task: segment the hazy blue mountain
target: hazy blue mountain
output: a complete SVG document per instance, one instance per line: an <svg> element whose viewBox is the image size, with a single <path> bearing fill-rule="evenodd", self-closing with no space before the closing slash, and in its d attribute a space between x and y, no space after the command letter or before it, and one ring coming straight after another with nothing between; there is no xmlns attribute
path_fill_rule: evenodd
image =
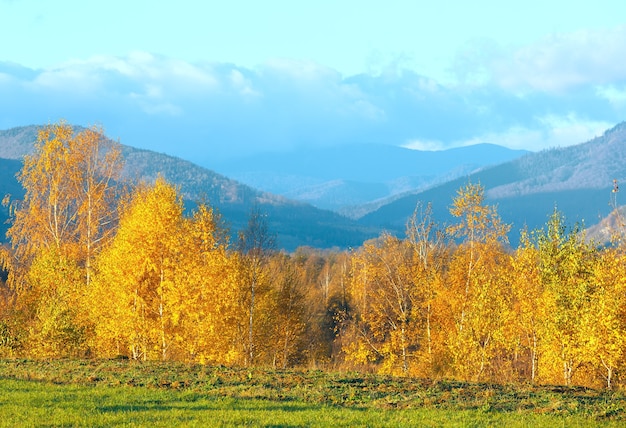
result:
<svg viewBox="0 0 626 428"><path fill-rule="evenodd" d="M184 198L192 205L194 201L205 200L218 209L234 233L245 226L249 212L254 205L258 205L262 212L267 213L270 224L270 229L278 234L278 243L280 247L290 250L302 245L306 245L324 248L358 246L366 239L376 236L379 232L378 228L362 226L347 218L332 212L319 209L307 204L257 190L185 160L151 151L122 146L125 163L123 174L124 180L152 182L159 174L172 183L178 186ZM0 158L4 158L0 164L0 196L9 193L20 196L22 189L14 176L21 167L21 160L24 155L32 152L37 132L37 126L31 126L0 131ZM0 220L4 225L7 213L3 209L0 213Z"/></svg>
<svg viewBox="0 0 626 428"><path fill-rule="evenodd" d="M397 199L364 216L360 221L365 225L377 225L399 232L403 231L407 219L413 212L418 201L431 203L438 219L444 222L451 222L448 209L458 189L469 182L480 183L485 187L487 202L498 206L498 210L504 221L512 225L511 242L516 243L519 236L519 230L526 225L530 229L542 227L555 208L562 212L570 224L577 222L589 226L597 223L611 211L613 179L626 183L626 123L621 123L601 136L582 144L530 154L503 164L487 168L427 190Z"/></svg>
<svg viewBox="0 0 626 428"><path fill-rule="evenodd" d="M440 151L421 151L381 144L351 144L324 148L301 148L290 152L272 153L239 158L213 165L213 169L254 187L324 208L351 214L349 207L361 205L405 192L421 189L453 179L489 165L494 165L525 155L528 151L514 150L491 144L482 144Z"/></svg>
<svg viewBox="0 0 626 428"><path fill-rule="evenodd" d="M26 155L32 153L34 145L37 139L38 130L38 126L25 126L23 127L18 127L5 130L0 130L0 158L17 160L21 160Z"/></svg>
<svg viewBox="0 0 626 428"><path fill-rule="evenodd" d="M10 159L6 159L0 158L0 202L5 196L10 194L11 198L21 199L24 193L22 188L16 180L15 176L21 168L22 164L21 161ZM8 217L8 208L0 204L0 242L4 241L5 236L8 225L7 225L6 220Z"/></svg>
<svg viewBox="0 0 626 428"><path fill-rule="evenodd" d="M555 207L565 214L568 223L583 222L586 227L596 224L612 210L611 198L617 196L616 203L621 205L621 193L613 194L613 179L626 184L626 123L622 123L594 139L579 145L527 154L494 166L482 167L473 163L472 150L486 150L481 155L484 161L497 162L488 156L495 147L486 145L457 151L456 156L462 158L470 171L454 179L418 192L399 193L390 198L377 199L366 206L354 206L350 209L354 217L362 217L356 222L329 211L315 208L310 205L255 189L187 161L162 154L123 146L124 155L127 161L124 173L126 179L151 181L159 174L180 187L182 193L189 202L204 199L217 207L235 231L242 227L252 206L257 203L269 216L271 228L278 233L280 246L289 250L301 245L321 247L339 247L358 246L366 239L376 236L383 229L403 235L406 222L419 201L432 204L435 216L441 223L450 223L449 207L458 189L470 181L484 185L488 204L496 204L504 221L512 225L511 244L516 245L521 227L533 229L543 226ZM336 149L335 154L353 155L349 161L329 157L328 164L337 168L346 165L346 180L330 180L331 174L312 178L300 191L310 199L316 199L317 193L349 203L361 199L375 198L387 188L380 180L391 177L393 168L389 164L406 165L402 156L394 157L393 153L407 153L402 149L384 148L388 161L380 161L380 168L368 163L362 169L369 169L370 174L359 172L360 155L345 147ZM14 176L20 167L20 158L32 148L36 127L24 127L0 132L0 157L15 159L0 159L0 195L7 193L19 194L20 190ZM307 161L286 165L275 180L291 176L304 177L315 170L307 164L323 161L311 151ZM428 162L413 167L435 177L434 157ZM256 157L262 171L270 166L273 158ZM343 198L343 188L351 189L352 200ZM361 179L370 176L369 187L361 187ZM431 155L445 156L445 152L427 152ZM0 210L0 216L6 216L6 210ZM315 183L321 177L324 181Z"/></svg>

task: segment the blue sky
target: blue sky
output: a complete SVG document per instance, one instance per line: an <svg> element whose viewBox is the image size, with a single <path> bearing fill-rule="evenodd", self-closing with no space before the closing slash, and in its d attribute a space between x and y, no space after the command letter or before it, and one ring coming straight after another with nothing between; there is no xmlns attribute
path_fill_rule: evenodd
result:
<svg viewBox="0 0 626 428"><path fill-rule="evenodd" d="M186 157L209 166L223 158L263 151L285 150L301 145L324 145L369 142L435 149L485 142L532 150L583 142L626 119L626 1L565 2L440 1L242 1L92 1L0 0L0 129L64 119L80 125L101 124L110 136L124 143Z"/></svg>

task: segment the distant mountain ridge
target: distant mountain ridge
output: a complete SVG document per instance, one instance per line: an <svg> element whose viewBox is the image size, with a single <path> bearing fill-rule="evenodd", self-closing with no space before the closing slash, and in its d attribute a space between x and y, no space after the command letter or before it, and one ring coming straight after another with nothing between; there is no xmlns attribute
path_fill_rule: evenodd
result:
<svg viewBox="0 0 626 428"><path fill-rule="evenodd" d="M564 214L568 223L581 222L587 227L597 223L611 212L610 202L613 179L626 183L626 123L620 123L600 136L578 145L532 153L508 162L481 170L430 189L400 198L382 206L360 219L361 224L376 224L398 232L402 231L417 202L432 203L437 218L446 222L452 221L448 209L458 189L469 182L478 183L484 186L487 202L498 206L498 210L504 221L513 225L512 234L518 234L520 229L526 226L530 229L543 227L550 213L556 208ZM514 244L518 236L512 235L511 240Z"/></svg>
<svg viewBox="0 0 626 428"><path fill-rule="evenodd" d="M376 144L350 144L333 147L303 148L284 153L269 153L248 157L244 156L212 166L212 168L251 186L327 209L331 209L356 218L364 209L352 210L356 207L406 192L420 190L473 172L486 166L498 164L521 156L529 152L522 150L514 150L491 144L479 144L439 151L419 151L401 147Z"/></svg>
<svg viewBox="0 0 626 428"><path fill-rule="evenodd" d="M250 209L255 205L268 214L270 229L278 234L278 243L282 249L292 250L299 246L306 245L324 248L358 246L366 239L378 235L379 229L366 226L362 226L338 214L313 207L309 205L265 192L259 191L185 160L163 154L122 145L122 153L125 160L125 164L122 175L125 180L152 182L159 175L180 188L181 195L190 202L205 200L218 209L234 233L245 226ZM25 154L32 153L39 126L27 126L0 131L0 166L2 170L0 185L0 197L7 193L12 193L14 197L20 197L24 193L14 175L21 167L21 160ZM6 210L0 210L0 221L4 226L0 230L0 241L4 239Z"/></svg>
<svg viewBox="0 0 626 428"><path fill-rule="evenodd" d="M23 189L14 176L18 173L22 166L21 160L7 159L0 158L0 201L3 199L5 195L9 195L13 198L21 199L23 196ZM8 227L6 220L9 214L8 208L0 204L0 243L3 241Z"/></svg>
<svg viewBox="0 0 626 428"><path fill-rule="evenodd" d="M586 228L595 224L612 212L612 205L608 202L616 195L618 205L622 204L620 193L612 195L613 179L626 184L626 123L620 123L600 136L579 145L528 153L504 163L475 169L456 178L421 191L399 194L372 202L365 208L353 207L354 212L361 209L359 221L352 221L343 216L283 197L260 191L184 160L165 155L123 146L124 155L127 159L124 175L130 178L151 181L159 174L179 187L186 200L207 200L217 207L235 231L245 224L250 207L257 203L268 214L271 228L279 234L280 247L291 250L302 244L321 248L359 246L365 240L378 235L384 229L399 235L404 233L407 219L411 216L418 202L432 204L434 217L443 224L453 222L448 210L459 188L470 182L484 185L487 203L496 204L503 221L512 225L511 244L516 245L520 229L527 227L532 230L544 226L549 216L555 208L564 214L568 223L581 222ZM20 190L14 176L21 165L19 159L31 149L37 127L23 127L0 132L0 159L0 191L0 195ZM349 181L333 183L330 179L326 184L326 194L330 195L333 188L354 185L353 194L362 188ZM0 209L0 216L6 216L6 210Z"/></svg>

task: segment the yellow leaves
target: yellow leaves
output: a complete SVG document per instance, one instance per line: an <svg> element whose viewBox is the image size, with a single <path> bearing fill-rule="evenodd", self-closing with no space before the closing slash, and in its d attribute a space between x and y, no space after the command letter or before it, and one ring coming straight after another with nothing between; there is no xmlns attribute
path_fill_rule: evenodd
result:
<svg viewBox="0 0 626 428"><path fill-rule="evenodd" d="M424 325L423 304L429 296L428 287L418 287L425 278L419 278L413 262L413 247L407 242L388 235L383 235L377 240L369 242L353 257L353 271L350 292L358 310L354 320L354 325L359 334L355 339L360 343L364 341L372 350L376 350L375 354L383 359L383 367L387 372L396 370L395 365L399 364L400 370L405 374L409 371L412 360L411 348L415 348L419 340L418 337L425 334ZM369 348L349 344L347 348L348 353L357 352L352 361L363 362L373 355L363 353Z"/></svg>
<svg viewBox="0 0 626 428"><path fill-rule="evenodd" d="M80 356L86 351L85 336L85 331L88 326L87 321L82 311L84 299L81 286L82 280L82 273L73 261L59 254L53 250L40 253L36 258L30 268L27 281L30 288L22 292L22 298L33 301L34 318L30 325L30 336L27 346L31 355L38 357L49 357Z"/></svg>
<svg viewBox="0 0 626 428"><path fill-rule="evenodd" d="M178 240L184 235L182 211L182 202L178 197L175 189L159 178L152 188L143 187L137 190L127 210L122 215L118 232L111 246L103 254L99 262L99 267L102 277L97 280L97 287L107 287L118 294L115 300L128 303L122 307L124 323L119 330L126 329L130 334L122 335L121 339L131 342L127 345L131 349L145 348L142 358L152 358L154 349L160 349L161 358L165 359L170 345L172 319L169 307L171 292L175 287L175 277L181 251ZM150 349L153 351L148 355L144 354ZM106 277L106 283L101 282Z"/></svg>
<svg viewBox="0 0 626 428"><path fill-rule="evenodd" d="M119 147L105 139L100 129L92 128L76 133L65 121L40 129L34 153L25 157L23 167L18 177L25 190L24 200L14 210L13 223L7 234L11 241L16 258L21 265L14 267L23 274L41 249L53 249L61 255L71 258L86 270L85 283L89 283L92 259L110 235L112 220L116 218L116 199L118 195L114 183L121 167Z"/></svg>
<svg viewBox="0 0 626 428"><path fill-rule="evenodd" d="M238 298L236 264L219 241L219 233L211 208L201 206L191 219L184 217L182 201L175 188L159 178L152 187L145 186L137 189L122 215L119 228L111 246L104 251L98 261L98 269L93 292L109 305L105 310L96 310L94 315L100 318L96 326L96 338L102 353L122 352L133 358L154 359L177 359L218 363L224 363L235 354L232 349L237 331L236 316Z"/></svg>
<svg viewBox="0 0 626 428"><path fill-rule="evenodd" d="M496 207L484 205L484 189L481 185L469 183L466 186L459 189L450 209L451 214L459 219L459 223L449 226L447 230L450 235L461 238L465 238L466 242L470 243L477 242L489 242L494 243L498 241L503 242L507 242L507 236L510 226L502 223L495 208Z"/></svg>
<svg viewBox="0 0 626 428"><path fill-rule="evenodd" d="M11 231L15 252L0 246L0 264L10 270L12 290L19 298L14 307L21 309L19 323L28 338L19 341L27 355L40 357L77 356L88 350L97 357L124 355L138 359L174 359L205 364L272 364L284 367L309 361L362 366L395 375L446 376L469 379L596 383L604 376L608 380L626 365L626 258L620 250L595 248L584 241L576 228L568 232L560 215L555 212L544 230L522 234L520 247L514 251L503 246L507 226L502 225L494 207L485 206L482 186L470 185L460 189L450 211L459 222L446 230L462 243L448 244L426 211L409 221L406 240L385 234L350 253L320 255L310 250L290 255L269 251L272 239L261 214L253 217L238 253L230 249L217 212L203 204L188 218L177 190L160 178L152 185L139 186L122 206L118 229L105 227L112 215L107 209L116 190L109 185L119 153L108 150L101 134L92 129L76 135L66 124L43 129L36 155L27 158L21 177L27 189L25 200L18 207Z"/></svg>
<svg viewBox="0 0 626 428"><path fill-rule="evenodd" d="M373 349L366 341L357 339L350 342L345 345L344 351L346 354L346 360L355 363L359 365L366 365L377 360L378 355Z"/></svg>

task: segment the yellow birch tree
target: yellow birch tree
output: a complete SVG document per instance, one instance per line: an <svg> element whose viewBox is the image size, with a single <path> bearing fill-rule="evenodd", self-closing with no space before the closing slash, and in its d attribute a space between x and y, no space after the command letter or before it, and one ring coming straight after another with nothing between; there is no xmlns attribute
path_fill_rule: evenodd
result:
<svg viewBox="0 0 626 428"><path fill-rule="evenodd" d="M92 295L92 300L99 303L93 307L96 326L96 343L103 351L114 349L135 359L168 359L174 330L172 301L177 284L177 271L185 248L180 245L184 242L184 225L182 201L174 188L159 177L153 187L139 187L135 192L129 206L122 215L119 228L111 246L103 251L98 262L99 273Z"/></svg>
<svg viewBox="0 0 626 428"><path fill-rule="evenodd" d="M432 216L432 209L430 205L424 206L420 203L416 207L412 216L407 223L407 237L413 251L412 263L414 264L415 286L422 295L423 332L420 346L416 353L418 357L418 362L423 368L417 371L418 375L435 376L442 372L445 352L443 345L447 330L442 322L441 302L439 302L439 296L443 287L445 270L449 261L445 232L439 229Z"/></svg>
<svg viewBox="0 0 626 428"><path fill-rule="evenodd" d="M352 282L350 292L356 305L353 319L354 337L352 343L347 343L344 350L348 360L362 364L370 362L380 363L380 372L408 375L415 360L415 352L421 344L419 339L423 324L423 314L422 307L424 296L419 288L415 286L415 275L412 257L412 249L409 243L384 233L379 239L367 242L354 257Z"/></svg>
<svg viewBox="0 0 626 428"><path fill-rule="evenodd" d="M275 237L270 231L267 216L260 211L259 207L255 206L251 210L246 228L240 232L238 246L239 254L242 292L241 297L242 311L247 314L248 321L246 330L242 332L242 342L246 345L245 366L255 365L257 351L263 331L260 327L259 316L259 306L262 306L270 288L268 272L268 261L275 249L276 242Z"/></svg>
<svg viewBox="0 0 626 428"><path fill-rule="evenodd" d="M545 230L538 232L537 239L540 267L544 289L541 302L545 307L546 317L542 325L544 339L542 344L544 363L540 367L539 374L543 373L542 378L547 381L558 381L560 371L561 379L566 385L571 385L577 369L584 365L586 356L584 351L581 325L582 317L593 293L591 275L595 249L581 235L578 226L567 231L562 214L555 210L550 217Z"/></svg>
<svg viewBox="0 0 626 428"><path fill-rule="evenodd" d="M187 230L180 240L186 240L177 272L176 281L177 285L173 290L172 322L175 327L174 339L181 359L202 364L235 364L243 359L243 348L240 338L240 330L247 324L239 306L241 290L239 286L241 278L238 270L239 262L237 252L229 251L225 233L214 210L205 204L201 204L194 213L192 218L186 221Z"/></svg>
<svg viewBox="0 0 626 428"><path fill-rule="evenodd" d="M521 361L516 364L519 375L524 379L529 379L533 383L537 382L538 368L540 357L541 326L547 315L543 299L544 288L540 268L539 251L533 243L527 231L523 231L521 237L519 246L515 253L511 273L511 280L513 295L513 309L515 320L513 329L517 333L519 349L517 353L522 356Z"/></svg>
<svg viewBox="0 0 626 428"><path fill-rule="evenodd" d="M448 227L448 233L460 240L460 244L454 251L449 265L447 299L449 303L450 316L454 319L455 328L449 339L449 347L453 361L453 371L463 379L481 380L485 375L496 373L492 368L495 357L502 352L505 342L502 327L507 323L510 316L510 292L509 287L502 274L509 262L509 257L502 247L507 241L509 226L502 223L495 208L485 204L483 186L470 183L459 190L450 209L451 213L459 222Z"/></svg>
<svg viewBox="0 0 626 428"><path fill-rule="evenodd" d="M84 269L85 284L88 285L91 275L91 264L93 257L111 235L116 219L116 200L119 196L117 182L122 165L119 145L105 138L101 129L95 127L77 132L64 122L46 127L39 131L34 153L24 158L24 165L17 178L25 189L24 199L13 203L11 226L6 234L11 242L13 260L9 262L11 268L10 285L17 287L35 256L41 251L53 251L60 257L69 257Z"/></svg>
<svg viewBox="0 0 626 428"><path fill-rule="evenodd" d="M64 122L42 128L39 132L33 154L26 156L18 178L25 191L24 200L11 202L11 225L7 233L12 248L0 251L0 264L9 270L8 284L16 293L16 305L25 311L24 327L28 326L30 342L41 342L47 356L62 356L70 349L59 346L57 333L52 334L50 328L62 324L85 332L89 326L80 324L87 321L78 308L65 309L77 302L77 296L83 296L90 282L93 258L110 237L117 219L116 198L118 194L117 180L121 166L119 145L105 138L101 129L95 127L76 131ZM35 313L28 310L34 307L38 308ZM60 279L57 271L65 273ZM72 275L67 273L71 265ZM68 284L71 279L76 284Z"/></svg>
<svg viewBox="0 0 626 428"><path fill-rule="evenodd" d="M592 280L593 292L581 315L581 330L582 342L586 354L586 358L601 375L605 386L609 389L613 389L615 375L626 363L626 258L617 248L606 248L598 257L593 265Z"/></svg>

